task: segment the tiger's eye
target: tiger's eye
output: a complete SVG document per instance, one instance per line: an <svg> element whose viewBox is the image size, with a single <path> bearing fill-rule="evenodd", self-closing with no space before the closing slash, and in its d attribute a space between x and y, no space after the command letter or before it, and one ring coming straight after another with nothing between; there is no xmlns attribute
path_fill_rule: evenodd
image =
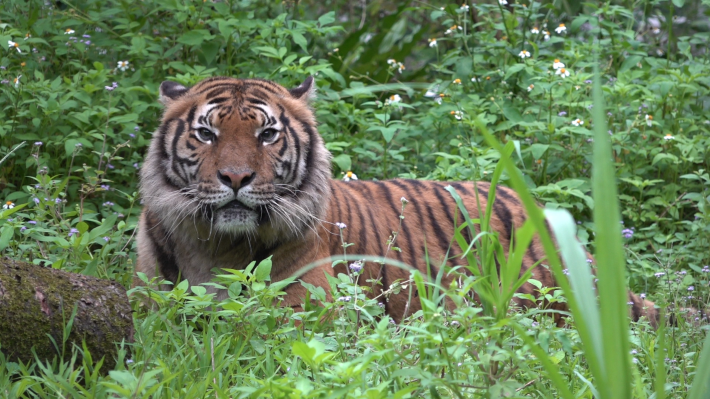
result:
<svg viewBox="0 0 710 399"><path fill-rule="evenodd" d="M197 135L200 140L205 142L212 141L216 138L216 136L213 132L206 128L199 128L197 131Z"/></svg>
<svg viewBox="0 0 710 399"><path fill-rule="evenodd" d="M270 142L276 139L277 135L278 135L278 131L274 129L266 129L260 133L260 139L264 142Z"/></svg>

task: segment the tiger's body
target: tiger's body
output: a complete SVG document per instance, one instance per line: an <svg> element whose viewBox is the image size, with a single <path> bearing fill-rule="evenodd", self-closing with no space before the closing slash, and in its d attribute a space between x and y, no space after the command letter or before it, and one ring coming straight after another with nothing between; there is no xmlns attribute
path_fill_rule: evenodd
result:
<svg viewBox="0 0 710 399"><path fill-rule="evenodd" d="M196 285L211 281L214 268L244 269L250 262L272 257L272 282L299 274L304 266L322 259L343 254L342 240L353 245L347 248L347 254L388 256L436 276L441 265L456 266L462 251L450 243L454 233L454 221L463 219L445 186L451 184L461 196L472 219L478 217L478 204L485 210L489 183L452 183L412 180L396 180L372 182L331 180L330 155L317 132L313 113L308 104L313 88L311 78L291 91L270 81L211 78L187 88L168 81L161 85L161 100L166 106L161 126L154 137L141 173L141 193L145 201L139 227L137 271L152 277L160 275L173 282L183 278ZM508 248L515 229L521 227L526 218L523 206L514 191L498 186L490 226L498 235L503 248ZM366 261L360 282L379 278L382 284L373 286L372 295L377 295L394 281L408 279L409 271ZM525 254L521 273L533 267L533 277L547 287L557 286L548 268L534 266L545 256L541 244L536 237ZM385 305L386 312L396 320L417 311L419 301L412 301L407 307L408 291L390 296ZM325 274L348 273L343 264L333 268L328 264L308 271L299 278L313 285L328 288ZM653 324L658 320L654 305L629 292L633 319L646 315ZM299 307L307 291L302 285L295 283L287 286L284 306ZM396 245L401 251L388 250L388 237L397 231ZM536 296L536 288L528 283L519 290ZM400 228L401 197L408 201ZM455 274L444 273L443 285L448 287ZM226 297L226 291L217 292L217 298ZM534 304L517 300L522 307ZM557 309L565 310L564 303L557 303Z"/></svg>

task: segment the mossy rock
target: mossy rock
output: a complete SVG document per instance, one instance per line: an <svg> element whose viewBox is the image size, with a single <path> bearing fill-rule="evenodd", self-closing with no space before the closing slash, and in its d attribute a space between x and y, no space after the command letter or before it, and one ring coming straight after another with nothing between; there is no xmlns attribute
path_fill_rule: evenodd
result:
<svg viewBox="0 0 710 399"><path fill-rule="evenodd" d="M32 347L40 360L50 360L59 355L49 336L61 347L65 328L76 306L76 313L64 352L67 361L71 356L71 349L75 343L80 348L84 342L94 362L104 357L102 372L115 368L118 346L122 341L132 342L134 329L131 308L124 287L113 281L67 272L3 258L0 262L0 351L11 361L34 362Z"/></svg>

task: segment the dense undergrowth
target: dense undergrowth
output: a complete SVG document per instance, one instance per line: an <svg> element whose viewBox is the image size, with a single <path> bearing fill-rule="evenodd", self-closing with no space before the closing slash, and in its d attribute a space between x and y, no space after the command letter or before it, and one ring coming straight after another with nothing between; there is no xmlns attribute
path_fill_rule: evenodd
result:
<svg viewBox="0 0 710 399"><path fill-rule="evenodd" d="M49 2L3 1L0 13L0 61L0 187L5 205L0 221L0 249L4 256L119 281L129 288L135 260L135 228L140 209L136 177L147 145L159 121L158 85L167 78L188 85L210 76L261 77L292 87L313 74L320 91L315 105L320 132L334 156L335 179L352 170L361 180L400 177L446 180L492 180L528 191L550 209L568 209L577 221L577 236L594 249L594 233L614 236L625 251L628 286L666 308L705 307L710 296L710 28L709 1L512 2L496 1L461 4L408 2L324 2L192 1L148 0L136 2L98 0ZM365 318L358 309L377 309L377 301L366 300L345 275L336 287L335 302L296 315L272 304L278 290L264 284L269 265L265 262L250 273L226 273L219 282L230 289L230 299L218 306L202 288L181 284L167 294L147 288L134 289L136 340L115 370L104 376L89 361L15 364L0 357L0 395L11 397L369 397L566 397L609 397L608 386L594 362L611 359L590 348L585 336L612 323L605 318L558 328L536 308L523 312L490 311L468 301L469 291L444 287L421 289L424 311L397 326L384 317ZM627 393L636 398L685 397L697 371L706 329L681 316L677 325L657 332L643 323L633 326L616 366L626 371ZM598 227L600 217L617 222L610 195L592 194L592 170L605 162L612 166L617 179L622 228ZM440 306L444 295L466 305L452 311ZM140 299L147 294L157 298L157 310L145 310ZM604 98L593 101L595 66ZM563 300L560 290L541 288L551 301ZM609 174L601 184L614 187Z"/></svg>

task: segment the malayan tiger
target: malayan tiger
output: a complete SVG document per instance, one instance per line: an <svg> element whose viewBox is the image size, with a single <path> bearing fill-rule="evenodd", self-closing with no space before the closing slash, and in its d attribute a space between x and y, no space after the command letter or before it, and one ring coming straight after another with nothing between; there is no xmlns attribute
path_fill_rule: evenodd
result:
<svg viewBox="0 0 710 399"><path fill-rule="evenodd" d="M486 208L488 183L457 183L399 179L383 181L340 181L331 178L331 156L318 133L314 113L310 106L315 90L313 79L309 77L299 86L290 90L268 80L215 77L204 80L189 88L170 81L160 84L160 100L165 107L161 125L154 135L141 171L140 191L144 202L137 239L138 255L136 270L150 277L160 276L174 283L184 278L194 285L210 281L218 268L244 269L250 262L272 257L271 281L278 281L298 274L305 265L343 252L341 238L354 245L347 248L348 254L388 256L421 270L436 275L439 265L455 266L461 255L460 248L450 246L457 209L456 203L444 186L451 184L461 196L472 218L478 218L477 196L482 210ZM526 217L521 201L513 190L500 186L497 191L490 224L505 249L509 247L514 230L522 225ZM408 279L409 270L368 262L363 265L361 283L379 277L382 284L373 286L375 296L395 281ZM525 254L521 273L534 266L533 277L547 287L557 286L550 270L537 264L545 255L537 236ZM388 298L384 305L387 314L398 321L420 309L418 299L407 305L409 293L405 290ZM329 289L325 274L347 273L344 263L334 267L327 264L307 271L300 277L304 282ZM645 315L654 326L659 315L653 304L629 292L633 320ZM300 308L307 289L298 282L287 286L283 305ZM388 237L396 231L398 251L387 251ZM537 296L536 288L528 282L519 291ZM408 201L405 217L400 223L402 197ZM443 286L448 287L454 274L444 273ZM226 298L226 290L220 290L216 298ZM515 298L523 306L535 305ZM558 310L566 310L564 303L558 303Z"/></svg>

